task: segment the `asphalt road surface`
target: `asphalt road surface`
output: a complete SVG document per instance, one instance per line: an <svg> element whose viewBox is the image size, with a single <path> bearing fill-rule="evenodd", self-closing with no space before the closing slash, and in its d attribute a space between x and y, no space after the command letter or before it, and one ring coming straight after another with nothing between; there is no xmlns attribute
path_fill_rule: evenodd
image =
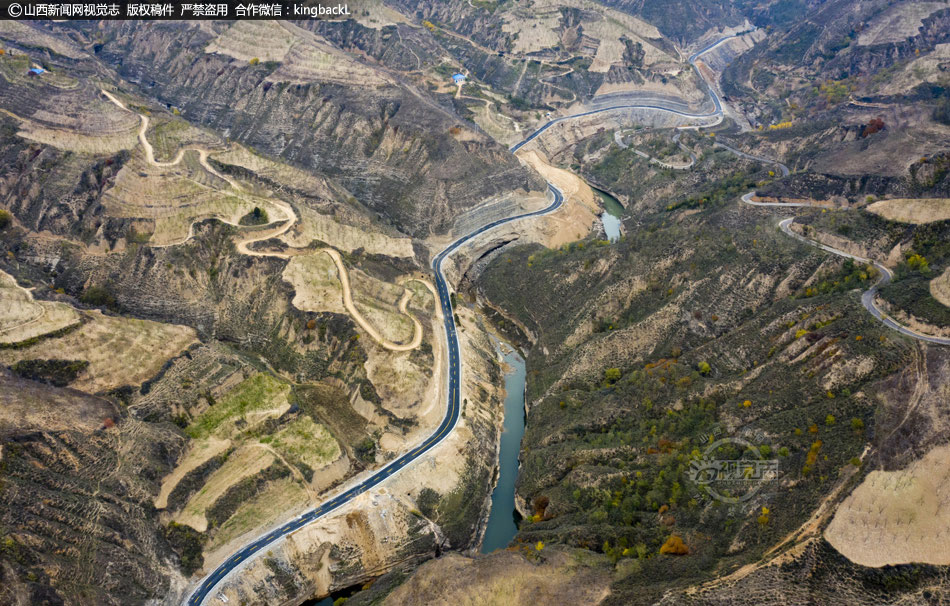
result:
<svg viewBox="0 0 950 606"><path fill-rule="evenodd" d="M873 265L879 272L881 276L878 281L862 294L861 299L862 305L876 318L890 328L906 336L925 342L942 345L950 345L950 338L935 337L916 332L898 323L879 308L875 301L876 293L893 279L893 274L887 267L873 260L848 253L808 238L791 230L790 225L794 221L794 217L782 219L778 226L787 235L799 241L827 252L863 263ZM753 206L768 207L822 207L819 205L805 202L801 203L783 203L755 202L750 199L755 195L754 191L743 195L741 199L745 203Z"/></svg>
<svg viewBox="0 0 950 606"><path fill-rule="evenodd" d="M866 258L850 254L807 238L791 230L790 225L795 218L787 218L778 223L784 233L800 241L828 252L866 264L871 264L878 270L881 276L878 281L862 294L861 301L864 307L876 318L889 327L905 335L918 340L941 345L950 345L950 338L935 337L916 332L896 322L878 307L875 301L875 297L879 289L889 283L893 277L892 272L880 263Z"/></svg>
<svg viewBox="0 0 950 606"><path fill-rule="evenodd" d="M220 581L268 545L339 508L357 496L376 486L440 443L456 427L460 414L461 363L456 328L447 284L441 270L442 262L461 246L477 236L503 224L522 219L544 215L556 211L563 204L563 193L549 182L548 187L553 195L553 202L544 209L494 221L456 240L436 256L432 262L440 304L444 318L449 355L449 363L447 371L448 401L446 416L434 433L414 449L402 455L356 485L244 546L209 574L187 599L186 604L196 606L202 604ZM651 109L692 118L722 117L721 102L712 87L706 86L716 109L712 113L694 114L657 104L623 104L604 107L573 115L557 118L547 123L509 150L513 153L558 122L621 109ZM719 39L693 54L689 60L699 74L694 61L702 54L730 39L748 33L743 32Z"/></svg>
<svg viewBox="0 0 950 606"><path fill-rule="evenodd" d="M447 412L442 422L433 434L412 450L404 454L358 484L322 504L262 536L239 550L207 576L190 597L186 603L194 606L201 605L221 580L266 546L337 509L358 495L376 486L440 443L454 428L458 421L461 410L460 404L461 364L456 327L447 284L442 271L443 261L470 240L498 226L518 220L548 214L560 208L564 200L562 192L550 183L548 187L553 195L553 202L543 209L495 221L455 241L436 256L432 262L448 345L449 359L447 383L448 387L448 405Z"/></svg>

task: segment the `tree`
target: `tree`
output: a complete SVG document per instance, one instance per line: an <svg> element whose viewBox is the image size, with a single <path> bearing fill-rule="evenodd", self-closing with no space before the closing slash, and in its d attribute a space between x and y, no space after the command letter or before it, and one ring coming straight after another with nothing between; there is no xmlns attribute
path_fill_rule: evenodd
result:
<svg viewBox="0 0 950 606"><path fill-rule="evenodd" d="M924 257L915 253L908 257L906 262L908 267L913 270L917 270L921 273L927 273L929 270L929 261Z"/></svg>
<svg viewBox="0 0 950 606"><path fill-rule="evenodd" d="M12 224L12 214L5 210L0 210L0 230L5 228Z"/></svg>
<svg viewBox="0 0 950 606"><path fill-rule="evenodd" d="M836 419L835 418L832 414L828 414L825 419L825 423L827 426L831 426L835 424L836 423Z"/></svg>
<svg viewBox="0 0 950 606"><path fill-rule="evenodd" d="M863 430L864 426L863 420L859 418L852 418L851 423L852 429L857 432Z"/></svg>
<svg viewBox="0 0 950 606"><path fill-rule="evenodd" d="M613 383L621 378L621 372L619 368L609 368L605 370L605 377L608 383Z"/></svg>
<svg viewBox="0 0 950 606"><path fill-rule="evenodd" d="M685 544L680 536L672 534L660 548L660 554L681 555L685 555L689 553L689 549Z"/></svg>
<svg viewBox="0 0 950 606"><path fill-rule="evenodd" d="M884 121L880 118L874 118L865 126L860 137L864 138L870 135L877 133L886 128Z"/></svg>
<svg viewBox="0 0 950 606"><path fill-rule="evenodd" d="M703 375L708 375L711 371L711 367L707 362L703 361L699 363L698 368L699 372Z"/></svg>

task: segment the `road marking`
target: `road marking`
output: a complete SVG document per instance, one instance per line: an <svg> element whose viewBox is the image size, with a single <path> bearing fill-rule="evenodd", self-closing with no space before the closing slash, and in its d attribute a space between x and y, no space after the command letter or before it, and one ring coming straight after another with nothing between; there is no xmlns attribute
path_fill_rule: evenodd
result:
<svg viewBox="0 0 950 606"><path fill-rule="evenodd" d="M554 201L544 209L496 221L456 240L434 258L433 264L438 291L441 295L443 312L446 316L447 335L451 337L449 347L453 361L452 372L448 382L453 389L447 407L446 421L451 417L452 421L448 425L444 420L441 429L414 452L419 454L435 446L460 419L455 388L459 379L454 359L458 346L457 338L454 333L454 321L451 307L447 302L447 289L441 267L442 261L463 244L477 236L497 226L526 218L540 216L556 211L560 208L564 200L563 193L554 184L548 183L548 189L554 194ZM717 110L709 114L692 114L658 106L632 104L603 108L555 119L542 126L527 138L510 149L512 153L533 140L551 126L562 121L620 109L651 109L692 118L722 117L721 103L713 89L707 83L707 89ZM381 470L360 485L360 490L347 491L345 499L332 500L333 507L325 509L321 507L310 512L307 518L300 518L299 525L315 520L343 505L358 493L362 493L369 486L376 486L383 477ZM222 565L197 588L190 601L195 604L200 604L214 588L218 581L215 575L222 576L230 572ZM747 31L725 37L690 56L690 64L701 55L729 39L744 35ZM279 536L285 536L290 525L284 525L279 532ZM408 459L405 463L398 463L397 471L412 461ZM259 546L247 554L258 551ZM385 469L394 469L392 465ZM692 67L698 71L694 63Z"/></svg>

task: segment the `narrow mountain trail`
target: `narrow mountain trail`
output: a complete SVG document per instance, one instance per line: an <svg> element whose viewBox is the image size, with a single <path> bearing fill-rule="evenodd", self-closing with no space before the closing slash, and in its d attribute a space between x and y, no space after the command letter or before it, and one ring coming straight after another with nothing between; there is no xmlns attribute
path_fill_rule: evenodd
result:
<svg viewBox="0 0 950 606"><path fill-rule="evenodd" d="M204 577L188 596L186 602L191 606L199 606L214 591L216 586L231 574L239 571L264 548L344 506L357 496L373 488L436 446L452 433L461 415L461 352L450 297L449 289L442 271L442 262L458 249L481 234L507 223L552 214L562 207L565 195L558 186L549 182L548 189L553 196L552 204L542 209L497 220L457 239L435 256L431 266L436 277L437 301L441 306L448 354L448 372L446 390L448 398L446 414L441 424L423 443L384 466L352 487L329 498L318 507L308 511L283 525L264 534L242 548ZM587 111L573 116L566 116L552 120L509 149L513 154L536 138L552 125L561 121L613 110L631 108L651 109L691 118L716 118L717 125L723 119L720 102L714 91L710 90L716 111L708 114L692 114L652 104L627 104ZM698 56L722 42L722 39L691 56L691 62ZM400 308L409 301L404 296L400 303ZM736 36L731 34L723 40Z"/></svg>
<svg viewBox="0 0 950 606"><path fill-rule="evenodd" d="M414 326L412 338L408 344L398 343L388 340L358 310L354 301L348 273L338 250L328 247L317 250L314 254L325 253L332 258L337 268L341 286L344 307L357 324L383 348L394 351L410 351L420 346L423 338L423 327L421 322L407 310L412 296L411 290L405 290L398 304L399 311L410 318ZM266 201L280 212L282 219L270 223L276 227L250 233L235 243L238 252L248 256L288 259L293 256L287 253L256 251L249 248L252 244L280 237L289 231L298 222L298 217L290 204L278 199L271 198ZM210 150L197 146L181 148L170 162L155 161L154 150L146 136L149 120L147 116L138 113L141 120L138 138L143 148L148 163L153 166L165 168L176 166L182 161L187 151L198 151L200 165L212 175L226 182L236 191L244 191L239 183L217 171L208 161ZM102 93L111 101L125 111L133 111L108 91L101 89ZM159 246L154 248L181 245L194 237L194 220L189 227L188 236L181 242ZM413 278L423 284L436 296L435 287L424 280ZM230 225L238 225L217 217L223 222Z"/></svg>
<svg viewBox="0 0 950 606"><path fill-rule="evenodd" d="M234 554L204 578L188 597L187 603L193 606L203 603L219 583L232 573L236 573L261 550L288 535L349 503L352 499L378 485L434 447L453 431L460 415L459 388L461 359L458 340L449 299L449 292L441 267L442 262L458 248L480 234L509 222L550 214L560 209L565 196L558 186L549 182L549 189L555 195L552 204L544 209L498 220L456 240L436 256L432 264L438 285L437 300L442 306L449 355L448 402L446 416L437 430L420 445L391 462L358 484L326 500L322 505L263 535ZM625 103L552 119L508 150L515 153L557 123L604 112L627 109L648 109L694 119L715 118L713 122L701 125L708 127L721 123L723 119L722 105L713 87L707 83L708 91L715 107L711 113L695 114L656 104L639 104ZM834 509L834 504L847 482L843 479L833 492L825 498L809 520L769 552L773 553L791 540L798 541L807 536L814 536ZM862 301L868 309L887 325L917 339L940 343L944 341L915 333L895 323L875 309L873 296L878 286L891 279L890 271L875 263L882 273L882 279L862 296ZM780 223L783 233L838 255L870 262L795 234L787 227L793 219L785 219ZM698 57L730 39L747 33L740 32L711 43L690 56L689 62L702 78L702 73L696 65ZM752 206L787 207L820 205L804 203L795 204L761 203L752 201L754 191L743 196L741 201ZM788 168L779 162L757 157L724 145L725 149L749 159L776 164L784 176L789 174ZM746 566L722 580L737 580L765 564L759 563ZM341 283L344 268L333 254L328 252L341 269ZM408 302L405 294L399 303L401 311ZM860 458L865 458L869 452L869 445ZM343 291L348 292L348 280Z"/></svg>

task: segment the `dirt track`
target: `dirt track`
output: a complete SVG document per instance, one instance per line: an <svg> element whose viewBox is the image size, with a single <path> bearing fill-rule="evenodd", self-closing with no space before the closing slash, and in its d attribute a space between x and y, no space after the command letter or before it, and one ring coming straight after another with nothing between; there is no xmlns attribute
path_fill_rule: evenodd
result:
<svg viewBox="0 0 950 606"><path fill-rule="evenodd" d="M342 288L344 307L359 326L384 348L395 351L408 351L417 348L422 343L423 326L417 318L408 312L408 305L412 293L407 288L398 304L400 312L410 317L414 325L413 338L408 344L395 343L384 338L380 332L359 312L354 302L348 274L341 255L336 249L324 248L314 254L324 252L330 256L336 264ZM293 255L283 253L254 251L249 248L250 244L278 237L288 232L298 221L297 215L288 203L277 199L271 199L267 201L281 212L280 226L258 232L237 242L236 247L239 252L248 256L289 258ZM155 160L153 147L148 141L146 135L150 120L146 116L139 114L141 121L138 137L149 164L158 167L171 167L180 163L187 151L193 150L198 152L200 165L211 174L225 181L235 190L242 191L241 186L234 180L220 173L209 164L208 157L211 151L202 147L181 148L170 162L159 162ZM113 95L104 89L100 91L111 101L123 110L132 111ZM425 280L415 279L425 285L437 299L435 287ZM179 244L189 241L193 236L193 222L187 237Z"/></svg>

